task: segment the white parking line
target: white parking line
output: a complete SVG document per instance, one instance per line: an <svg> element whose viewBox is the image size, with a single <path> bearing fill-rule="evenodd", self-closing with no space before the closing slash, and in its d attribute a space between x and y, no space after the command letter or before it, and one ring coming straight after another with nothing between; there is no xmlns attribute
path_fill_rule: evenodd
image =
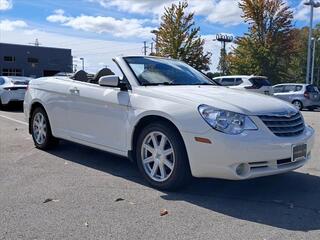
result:
<svg viewBox="0 0 320 240"><path fill-rule="evenodd" d="M28 125L26 122L20 121L13 118L8 117L3 115L0 115L0 117L4 118L8 120L15 121L13 122L19 123L24 125Z"/></svg>

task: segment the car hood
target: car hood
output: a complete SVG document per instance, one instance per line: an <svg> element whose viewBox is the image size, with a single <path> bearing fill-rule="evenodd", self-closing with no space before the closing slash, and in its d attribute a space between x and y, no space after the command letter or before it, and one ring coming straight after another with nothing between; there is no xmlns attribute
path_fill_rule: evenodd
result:
<svg viewBox="0 0 320 240"><path fill-rule="evenodd" d="M140 93L146 95L162 99L186 104L187 105L193 104L197 105L204 104L217 108L244 114L249 115L283 114L294 112L297 112L296 108L292 105L286 102L273 97L241 90L232 89L219 86L149 86L147 87L139 87Z"/></svg>

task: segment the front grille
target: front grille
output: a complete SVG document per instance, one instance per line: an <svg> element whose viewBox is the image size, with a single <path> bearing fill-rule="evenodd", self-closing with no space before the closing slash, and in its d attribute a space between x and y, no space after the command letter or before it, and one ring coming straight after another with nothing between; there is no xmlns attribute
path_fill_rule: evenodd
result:
<svg viewBox="0 0 320 240"><path fill-rule="evenodd" d="M260 116L260 118L271 131L277 136L282 137L286 137L297 136L303 133L305 126L303 118L300 112L298 112L298 113L290 117L284 116Z"/></svg>

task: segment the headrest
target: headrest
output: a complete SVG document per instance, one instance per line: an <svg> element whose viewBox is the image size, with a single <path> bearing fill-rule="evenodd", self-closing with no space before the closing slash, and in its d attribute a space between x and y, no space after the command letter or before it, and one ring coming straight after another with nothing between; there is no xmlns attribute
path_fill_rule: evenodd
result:
<svg viewBox="0 0 320 240"><path fill-rule="evenodd" d="M88 81L88 77L86 72L84 70L80 70L78 71L71 76L70 78L78 81L86 82Z"/></svg>

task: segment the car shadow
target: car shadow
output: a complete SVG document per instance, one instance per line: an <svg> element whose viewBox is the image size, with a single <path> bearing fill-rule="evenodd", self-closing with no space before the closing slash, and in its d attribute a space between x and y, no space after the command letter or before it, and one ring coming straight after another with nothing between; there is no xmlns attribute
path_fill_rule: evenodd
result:
<svg viewBox="0 0 320 240"><path fill-rule="evenodd" d="M15 103L10 103L7 105L0 107L1 112L2 111L13 112L23 112L23 103L21 102L13 102Z"/></svg>
<svg viewBox="0 0 320 240"><path fill-rule="evenodd" d="M177 192L168 192L162 191L161 198L169 201L186 202L205 209L246 221L257 223L294 231L311 231L320 229L320 177L297 172L292 172L286 174L243 181L232 181L212 179L193 179L187 187ZM97 150L62 140L60 146L48 152L60 158L116 176L142 185L147 186L146 182L142 178L139 173L136 166L126 159Z"/></svg>

